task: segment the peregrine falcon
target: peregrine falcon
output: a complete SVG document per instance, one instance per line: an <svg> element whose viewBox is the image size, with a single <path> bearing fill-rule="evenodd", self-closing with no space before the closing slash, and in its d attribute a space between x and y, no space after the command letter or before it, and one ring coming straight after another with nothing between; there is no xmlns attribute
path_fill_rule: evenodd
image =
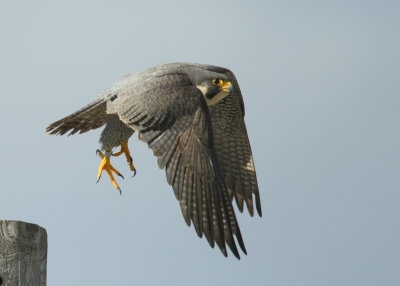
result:
<svg viewBox="0 0 400 286"><path fill-rule="evenodd" d="M192 222L199 237L205 236L212 248L217 243L224 256L227 256L226 244L238 259L240 259L234 236L243 253L247 254L232 204L234 198L241 213L245 204L252 217L254 213L253 200L258 214L262 215L260 199L254 163L244 120L244 103L238 83L233 73L228 69L216 66L190 63L171 63L149 68L140 72L126 76L106 90L96 99L76 112L49 125L46 129L48 133L57 135L81 133L106 125L100 136L101 151L96 150L101 159L98 171L98 180L105 170L116 189L121 190L113 174L122 176L110 163L111 156L125 155L131 171L136 172L128 146L128 140L134 132L138 131L138 138L148 144L157 158L159 167L165 169L167 181L172 187L176 197L179 202L184 219L189 227ZM121 146L121 150L113 154L113 148Z"/></svg>

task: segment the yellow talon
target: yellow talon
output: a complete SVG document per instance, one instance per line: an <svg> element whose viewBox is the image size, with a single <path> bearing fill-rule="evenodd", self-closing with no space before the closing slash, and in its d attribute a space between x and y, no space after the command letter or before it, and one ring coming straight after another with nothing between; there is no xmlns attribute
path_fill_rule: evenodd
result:
<svg viewBox="0 0 400 286"><path fill-rule="evenodd" d="M96 151L96 152L102 160L99 166L97 177L97 182L100 180L102 173L105 170L110 178L111 181L113 185L120 193L121 195L121 190L113 175L113 173L114 173L123 178L124 178L121 173L120 173L111 165L109 156L105 155L99 150Z"/></svg>
<svg viewBox="0 0 400 286"><path fill-rule="evenodd" d="M133 177L134 176L136 175L136 169L133 163L132 156L131 158L130 152L128 146L128 141L123 141L125 142L121 143L121 150L118 152L113 154L113 156L119 156L124 153L131 171L135 172L134 173Z"/></svg>

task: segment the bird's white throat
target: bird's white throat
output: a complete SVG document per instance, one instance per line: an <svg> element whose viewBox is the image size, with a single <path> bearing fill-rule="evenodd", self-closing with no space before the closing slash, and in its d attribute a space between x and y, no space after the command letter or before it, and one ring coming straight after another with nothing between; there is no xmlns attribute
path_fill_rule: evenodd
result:
<svg viewBox="0 0 400 286"><path fill-rule="evenodd" d="M220 92L213 97L214 98L209 99L206 95L208 91L207 87L200 85L195 86L201 91L205 99L208 106L211 106L217 103L229 95L229 92L220 91Z"/></svg>

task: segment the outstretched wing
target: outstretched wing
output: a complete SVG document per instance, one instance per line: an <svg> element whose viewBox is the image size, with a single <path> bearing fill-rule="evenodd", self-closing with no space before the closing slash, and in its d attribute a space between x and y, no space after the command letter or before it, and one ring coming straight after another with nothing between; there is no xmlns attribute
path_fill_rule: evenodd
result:
<svg viewBox="0 0 400 286"><path fill-rule="evenodd" d="M227 74L233 84L234 88L233 93L225 98L215 105L210 107L211 119L213 123L214 137L214 144L222 172L231 197L235 197L239 209L242 213L245 202L251 217L254 213L253 204L253 196L254 198L257 211L260 216L262 215L261 204L254 163L250 145L244 120L244 107L242 95L237 81L232 72L228 71Z"/></svg>
<svg viewBox="0 0 400 286"><path fill-rule="evenodd" d="M110 115L106 113L106 97L95 99L92 103L91 103L70 115L63 118L49 125L45 130L51 135L63 135L70 131L68 135L72 135L79 131L79 133L83 133L100 127L106 123Z"/></svg>
<svg viewBox="0 0 400 286"><path fill-rule="evenodd" d="M183 216L188 225L193 224L200 238L204 234L212 247L217 244L225 256L227 255L226 248L226 243L236 257L240 257L234 239L234 235L244 253L246 252L240 231L226 186L219 165L214 149L212 127L207 105L201 93L184 74L174 74L172 75L165 75L155 78L152 85L149 89L142 85L140 92L135 93L130 90L122 91L114 101L108 102L107 111L111 113L116 113L123 122L139 132L139 138L148 144L157 158L160 168L165 168L168 183L172 186L176 197L180 203ZM154 86L154 82L159 83Z"/></svg>

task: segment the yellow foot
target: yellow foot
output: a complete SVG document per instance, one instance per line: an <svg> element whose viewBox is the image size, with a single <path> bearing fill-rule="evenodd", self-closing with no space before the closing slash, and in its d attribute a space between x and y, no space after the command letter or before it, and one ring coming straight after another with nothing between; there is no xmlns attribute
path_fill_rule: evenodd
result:
<svg viewBox="0 0 400 286"><path fill-rule="evenodd" d="M105 170L109 176L111 181L113 185L120 193L121 195L121 190L114 177L113 174L114 173L123 178L125 178L111 165L109 156L107 156L107 151L105 156L100 150L97 150L96 152L102 160L99 167L98 172L97 179L98 177L97 182L100 180L102 173Z"/></svg>
<svg viewBox="0 0 400 286"><path fill-rule="evenodd" d="M133 163L132 156L131 158L130 152L128 146L128 141L123 141L125 142L121 143L121 150L118 152L113 154L113 156L119 156L124 153L131 171L135 172L134 173L133 178L136 174L136 169Z"/></svg>

